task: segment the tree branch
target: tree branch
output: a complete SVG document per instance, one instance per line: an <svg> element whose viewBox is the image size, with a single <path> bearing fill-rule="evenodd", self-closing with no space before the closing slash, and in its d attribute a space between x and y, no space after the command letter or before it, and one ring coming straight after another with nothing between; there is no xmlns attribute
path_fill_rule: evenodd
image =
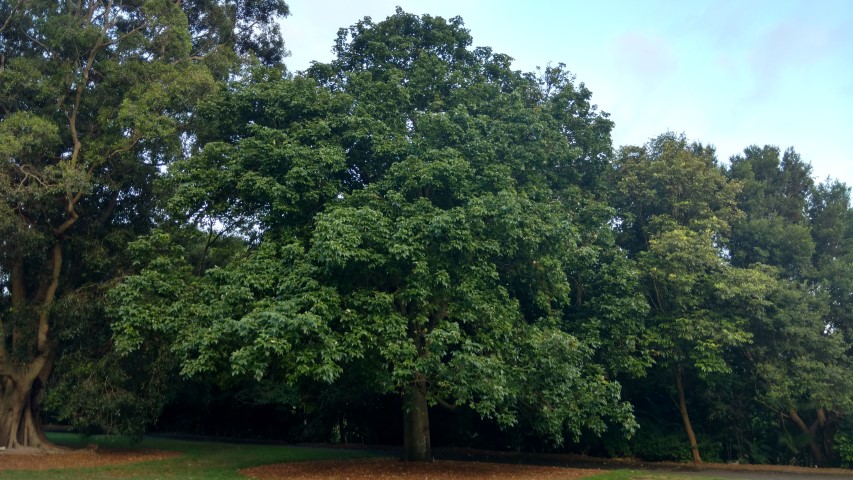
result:
<svg viewBox="0 0 853 480"><path fill-rule="evenodd" d="M821 407L817 409L816 414L817 414L816 425L812 426L816 432L818 426L823 426L827 423L827 419L825 409Z"/></svg>
<svg viewBox="0 0 853 480"><path fill-rule="evenodd" d="M809 446L816 463L822 466L825 462L825 456L814 440L815 431L808 427L799 415L795 408L790 408L789 411L790 419L795 423L802 433L808 437L809 441Z"/></svg>
<svg viewBox="0 0 853 480"><path fill-rule="evenodd" d="M131 136L127 145L123 147L118 148L109 153L106 158L108 159L120 154L125 153L133 149L134 146L138 143L142 136L135 131ZM95 164L93 164L90 168L88 172L86 172L90 174L94 172Z"/></svg>
<svg viewBox="0 0 853 480"><path fill-rule="evenodd" d="M104 225L109 220L113 213L117 204L119 192L115 192L110 198L109 202L107 206L103 211L98 220L98 224Z"/></svg>
<svg viewBox="0 0 853 480"><path fill-rule="evenodd" d="M69 161L72 167L77 164L82 146L77 129L77 118L80 108L83 93L88 82L90 71L97 55L108 43L104 43L107 32L111 26L109 14L113 4L112 0L104 8L104 23L97 40L92 48L86 61L82 67L82 81L78 81L74 102L69 120L69 127L73 143L73 150ZM82 197L82 190L73 195L69 185L66 189L66 210L67 216L65 221L53 231L56 237L63 234L76 222L79 217L75 209L77 203ZM88 14L87 23L91 23L95 8L92 2ZM93 163L87 170L88 175L92 174L97 163Z"/></svg>
<svg viewBox="0 0 853 480"><path fill-rule="evenodd" d="M16 12L21 6L24 2L24 0L19 0L12 9L9 14L9 15L4 22L2 26L0 26L0 34L11 24L11 20L14 16Z"/></svg>
<svg viewBox="0 0 853 480"><path fill-rule="evenodd" d="M205 262L210 249L217 240L223 235L226 230L224 229L217 232L213 232L212 225L208 232L208 236L200 259L197 266L197 272L200 276L203 272Z"/></svg>
<svg viewBox="0 0 853 480"><path fill-rule="evenodd" d="M54 236L57 237L57 242L64 233L68 231L79 218L79 216L74 207L81 197L83 192L78 192L73 198L68 201L66 209L68 216L64 222L56 228L54 230Z"/></svg>
<svg viewBox="0 0 853 480"><path fill-rule="evenodd" d="M21 180L18 184L18 187L22 187L28 179L33 178L43 187L47 187L49 186L44 180L36 168L29 164L22 164L20 165L14 165L14 167L20 172L22 176Z"/></svg>
<svg viewBox="0 0 853 480"><path fill-rule="evenodd" d="M50 351L48 339L50 310L58 288L62 264L62 248L61 241L56 240L53 247L51 278L42 303L39 314L39 321L37 337L37 348L40 353L46 354Z"/></svg>
<svg viewBox="0 0 853 480"><path fill-rule="evenodd" d="M440 398L436 398L437 403L444 408L452 412L455 412L457 408L457 404L448 402L447 401Z"/></svg>
<svg viewBox="0 0 853 480"><path fill-rule="evenodd" d="M25 34L28 39L43 48L45 52L49 53L52 57L53 56L53 52L51 49L41 42L36 38L28 34Z"/></svg>
<svg viewBox="0 0 853 480"><path fill-rule="evenodd" d="M111 26L109 14L112 7L112 0L105 6L104 19L104 23L97 40L90 51L87 59L81 68L82 80L77 82L74 105L70 116L69 121L74 147L70 160L72 165L76 164L81 146L77 130L76 121L79 110L83 91L85 90L93 64L97 55L109 42L105 43L103 41L106 36L107 32ZM94 13L94 1L90 7L87 20L90 24Z"/></svg>
<svg viewBox="0 0 853 480"><path fill-rule="evenodd" d="M109 44L117 44L121 41L133 34L143 29L148 25L147 20L144 20L139 26L135 27L123 35L120 35L117 39Z"/></svg>

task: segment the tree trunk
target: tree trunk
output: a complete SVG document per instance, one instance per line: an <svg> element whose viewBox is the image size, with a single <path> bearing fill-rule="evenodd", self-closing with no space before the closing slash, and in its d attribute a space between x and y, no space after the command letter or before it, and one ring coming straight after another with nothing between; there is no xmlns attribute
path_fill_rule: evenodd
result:
<svg viewBox="0 0 853 480"><path fill-rule="evenodd" d="M798 427L804 435L806 435L809 440L809 446L816 465L821 467L826 465L827 463L826 457L820 447L815 441L815 435L816 431L809 428L798 414L797 410L792 407L789 411L789 416Z"/></svg>
<svg viewBox="0 0 853 480"><path fill-rule="evenodd" d="M678 406L690 444L692 458L693 464L699 464L703 463L700 455L698 443L690 421L687 409L685 395L682 378L682 372L679 368L676 372L676 384L678 395Z"/></svg>
<svg viewBox="0 0 853 480"><path fill-rule="evenodd" d="M0 322L0 339L2 343L0 350L0 446L9 449L29 447L49 452L60 450L44 436L39 414L45 386L54 364L56 344L48 339L50 309L58 286L62 259L61 245L57 242L53 248L53 254L49 264L51 274L46 283L42 285L44 298L40 306L28 308L24 277L24 264L20 259L15 262L11 271L12 309L14 326ZM7 349L7 339L11 327L12 347ZM29 358L20 358L25 347L29 352ZM34 330L35 338L21 331ZM29 329L23 329L20 325L27 325Z"/></svg>
<svg viewBox="0 0 853 480"><path fill-rule="evenodd" d="M405 389L404 396L404 461L432 461L427 397L425 381L418 376L414 382Z"/></svg>
<svg viewBox="0 0 853 480"><path fill-rule="evenodd" d="M44 435L39 415L43 386L42 379L38 376L31 380L25 375L4 375L0 389L0 445L8 449L22 448L24 447L37 448L44 451L53 451L57 449Z"/></svg>

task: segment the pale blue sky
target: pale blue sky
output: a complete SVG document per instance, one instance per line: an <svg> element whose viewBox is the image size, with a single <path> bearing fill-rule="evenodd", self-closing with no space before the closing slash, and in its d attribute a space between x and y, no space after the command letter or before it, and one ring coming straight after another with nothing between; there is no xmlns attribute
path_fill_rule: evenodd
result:
<svg viewBox="0 0 853 480"><path fill-rule="evenodd" d="M371 0L359 1L288 0L292 14L283 24L283 31L291 57L285 60L290 70L303 70L312 60L329 61L337 30L369 15L377 22L392 14L397 4L410 13L449 17L460 15L473 36L475 46L489 46L514 58L514 67L527 72L550 63L563 62L593 93L593 101L615 121L614 145L639 144L668 130L684 133L691 139L715 145L722 161L751 144L793 147L813 166L814 174L820 181L829 175L853 186L853 0L700 1L696 0L600 1Z"/></svg>

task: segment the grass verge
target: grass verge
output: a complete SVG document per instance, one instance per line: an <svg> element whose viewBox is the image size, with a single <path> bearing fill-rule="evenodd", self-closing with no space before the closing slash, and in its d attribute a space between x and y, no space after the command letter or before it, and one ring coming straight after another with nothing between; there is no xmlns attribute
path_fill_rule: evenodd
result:
<svg viewBox="0 0 853 480"><path fill-rule="evenodd" d="M118 448L127 449L140 448L173 451L182 454L177 457L131 464L82 468L67 468L38 471L0 471L0 478L7 480L63 480L131 478L141 480L167 480L171 479L194 480L234 480L247 478L237 473L242 468L276 463L370 457L379 455L371 451L299 447L280 445L239 444L191 441L159 438L145 438L142 443L132 444L127 438L105 437L94 437L85 440L75 434L51 433L49 438L58 444L75 447L85 446L94 443L104 448ZM614 470L589 478L595 480L688 480L688 477L631 470Z"/></svg>
<svg viewBox="0 0 853 480"><path fill-rule="evenodd" d="M98 437L82 440L76 434L51 433L48 437L57 444L76 447L94 443L106 448L140 448L172 451L181 453L180 457L123 465L82 468L70 468L39 471L0 471L0 478L11 480L67 480L132 478L140 480L165 480L169 479L206 480L234 480L247 478L236 473L240 469L264 464L301 461L365 457L377 455L368 451L297 447L281 445L234 444L210 442L200 442L146 437L141 443L134 445L126 438Z"/></svg>

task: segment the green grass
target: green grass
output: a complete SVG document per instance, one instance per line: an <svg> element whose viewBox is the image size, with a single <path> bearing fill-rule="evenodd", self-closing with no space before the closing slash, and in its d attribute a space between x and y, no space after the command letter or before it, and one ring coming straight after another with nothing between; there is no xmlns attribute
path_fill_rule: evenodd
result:
<svg viewBox="0 0 853 480"><path fill-rule="evenodd" d="M136 447L181 452L181 456L169 459L144 462L129 465L60 469L40 471L0 471L0 480L67 480L131 478L141 480L191 479L222 480L247 479L236 472L240 469L265 464L300 461L365 457L377 455L368 451L313 448L271 445L235 444L208 442L200 442L154 438L146 438ZM79 446L94 443L107 447L137 448L124 438L95 437L84 441L74 434L50 434L49 438L57 444L72 446Z"/></svg>
<svg viewBox="0 0 853 480"><path fill-rule="evenodd" d="M253 466L286 462L366 457L379 455L371 451L296 447L281 445L263 445L202 442L156 438L146 438L141 444L133 445L127 438L99 437L83 439L74 434L51 433L49 438L58 444L75 447L96 443L104 447L141 448L164 450L179 452L181 456L169 459L144 462L129 465L59 469L40 471L0 471L0 480L67 480L131 478L141 480L193 479L202 480L225 480L246 479L236 471ZM630 470L614 470L590 478L596 480L695 480L697 478Z"/></svg>

